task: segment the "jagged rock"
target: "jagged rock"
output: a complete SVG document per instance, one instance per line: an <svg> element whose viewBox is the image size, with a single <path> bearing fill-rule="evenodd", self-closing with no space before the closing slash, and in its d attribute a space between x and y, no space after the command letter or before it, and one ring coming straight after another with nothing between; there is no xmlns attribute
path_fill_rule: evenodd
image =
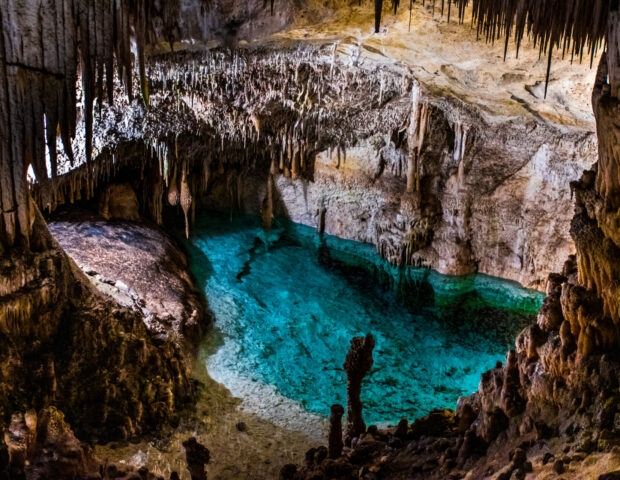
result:
<svg viewBox="0 0 620 480"><path fill-rule="evenodd" d="M403 439L407 436L408 430L408 424L407 419L403 417L399 422L399 423L394 433L395 436L402 440Z"/></svg>
<svg viewBox="0 0 620 480"><path fill-rule="evenodd" d="M513 416L522 412L525 407L524 400L521 396L520 391L520 380L517 359L517 355L515 350L511 350L508 354L505 368L504 369L504 376L501 394L501 406L506 415Z"/></svg>
<svg viewBox="0 0 620 480"><path fill-rule="evenodd" d="M359 443L348 456L350 462L357 465L367 463L372 459L379 455L384 447L385 447L385 443L372 440Z"/></svg>
<svg viewBox="0 0 620 480"><path fill-rule="evenodd" d="M547 332L558 329L563 321L562 310L560 302L560 296L559 292L555 291L546 297L538 314L538 325L542 331Z"/></svg>
<svg viewBox="0 0 620 480"><path fill-rule="evenodd" d="M520 469L524 469L525 463L527 459L526 454L526 452L521 448L517 448L514 452L512 456L512 460L514 467Z"/></svg>
<svg viewBox="0 0 620 480"><path fill-rule="evenodd" d="M411 436L416 439L422 436L448 436L454 431L456 424L454 411L446 409L436 410L431 412L426 416L418 419L411 425L410 430Z"/></svg>
<svg viewBox="0 0 620 480"><path fill-rule="evenodd" d="M62 413L53 408L40 411L37 416L36 437L36 446L29 459L29 464L26 469L28 480L44 480L53 478L57 479L83 477L97 477L99 468L99 463L96 459L92 450L88 445L80 443L75 437L69 426L66 422Z"/></svg>
<svg viewBox="0 0 620 480"><path fill-rule="evenodd" d="M9 471L10 459L8 449L5 443L4 438L0 438L0 480L9 480Z"/></svg>
<svg viewBox="0 0 620 480"><path fill-rule="evenodd" d="M297 472L297 466L293 464L288 464L283 466L280 472L279 477L280 480L295 480Z"/></svg>
<svg viewBox="0 0 620 480"><path fill-rule="evenodd" d="M314 459L313 457L314 464L318 466L322 464L322 463L328 456L328 449L323 446L319 446L314 452Z"/></svg>
<svg viewBox="0 0 620 480"><path fill-rule="evenodd" d="M95 455L91 447L77 439L65 419L64 414L52 406L37 413L31 412L14 414L7 431L0 435L7 439L8 447L3 442L0 451L0 476L3 480L24 478L30 480L68 480L78 478L88 478L110 480L123 478L145 480L160 480L143 467L137 470L130 468L120 468L113 464L104 466Z"/></svg>

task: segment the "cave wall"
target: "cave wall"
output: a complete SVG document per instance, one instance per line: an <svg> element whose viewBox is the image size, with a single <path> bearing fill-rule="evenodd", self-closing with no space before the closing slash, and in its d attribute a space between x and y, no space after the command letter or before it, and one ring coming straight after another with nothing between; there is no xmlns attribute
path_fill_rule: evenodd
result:
<svg viewBox="0 0 620 480"><path fill-rule="evenodd" d="M368 142L346 151L346 160L338 167L337 152L323 152L317 156L313 181L309 182L279 178L276 184L282 207L276 212L308 225L318 226L318 212L325 209L325 233L374 244L382 255L397 264L403 262L429 266L443 273L458 275L476 271L514 280L534 288L544 289L546 274L560 269L565 259L575 248L567 230L573 213L565 207L571 203L570 182L580 176L581 170L593 165L596 144L593 134L582 131L566 132L548 125L516 120L497 122L487 121L473 108L463 107L454 99L438 100L429 118L422 160L422 199L420 205L413 204L406 190L407 173L402 154L392 141L383 146L380 155ZM406 252L412 236L417 236L417 250ZM463 149L462 159L458 150Z"/></svg>
<svg viewBox="0 0 620 480"><path fill-rule="evenodd" d="M494 117L453 97L435 97L427 92L424 97L430 107L421 155L420 194L407 193L409 144L402 131L411 120L410 95L404 92L382 107L372 106L372 115L381 118L389 111L397 127L392 130L378 126L381 130L365 136L345 147L334 146L317 152L311 177L293 178L284 174L274 177L274 214L317 228L322 217L325 233L375 245L379 253L394 264L425 265L447 274L461 275L477 271L518 281L527 286L544 290L548 273L561 270L564 260L576 250L568 230L572 217L570 182L579 178L582 170L590 167L596 161L596 139L592 131L560 126L532 119ZM259 212L267 195L267 183L264 174L254 172L243 176L243 212ZM205 206L225 210L230 208L227 185L215 183L205 202Z"/></svg>
<svg viewBox="0 0 620 480"><path fill-rule="evenodd" d="M142 200L144 213L160 223L162 210L180 189L181 171L187 170L188 187L196 201L191 204L190 225L197 206L249 213L264 212L269 178L272 174L273 213L316 228L323 214L326 233L376 245L378 253L395 264L426 265L448 274L463 274L477 271L515 280L533 288L544 289L547 273L561 269L564 259L575 250L569 234L571 193L568 185L596 161L596 135L586 129L555 124L537 117L496 115L444 92L439 95L420 85L407 69L382 66L379 75L368 74L373 65L351 66L348 56L336 56L333 44L314 48L295 44L290 47L240 47L232 56L218 49L204 55L187 52L158 56L147 66L151 81L151 108L147 110L137 101L118 100L114 108L105 108L95 130L94 145L101 154L95 165L95 185L103 185L122 170L140 165L134 186ZM58 179L58 203L69 202L84 196L87 181L81 169ZM424 126L423 131L409 132L412 124ZM147 145L126 149L123 145L142 142ZM412 95L415 89L418 99L414 109ZM417 188L409 192L409 178Z"/></svg>
<svg viewBox="0 0 620 480"><path fill-rule="evenodd" d="M617 73L620 63L620 35L618 31L620 9L611 16L608 38L608 52L601 61L592 99L597 125L597 133L599 140L599 159L594 171L586 172L580 181L574 185L577 199L575 217L573 221L571 233L577 245L579 268L579 281L585 288L594 292L602 301L604 314L614 320L614 325L620 320L620 147L620 79Z"/></svg>
<svg viewBox="0 0 620 480"><path fill-rule="evenodd" d="M137 42L136 67L144 66L144 45L161 13L143 0L136 2L52 0L47 2L3 0L0 10L0 365L0 428L10 423L13 413L55 405L62 409L82 439L100 440L136 438L170 423L195 393L195 383L188 377L189 366L179 344L169 339L160 339L147 330L142 315L124 308L97 292L52 237L36 203L32 201L26 173L31 166L37 181L39 206L50 209L56 202L58 176L57 145L62 145L62 154L71 165L75 157L70 147L80 116L82 132L84 198L91 198L94 192L92 152L92 131L95 96L112 103L115 76L123 92L131 98L135 79L144 105L149 101L144 75L132 79L131 41ZM77 74L81 74L83 109L77 106Z"/></svg>

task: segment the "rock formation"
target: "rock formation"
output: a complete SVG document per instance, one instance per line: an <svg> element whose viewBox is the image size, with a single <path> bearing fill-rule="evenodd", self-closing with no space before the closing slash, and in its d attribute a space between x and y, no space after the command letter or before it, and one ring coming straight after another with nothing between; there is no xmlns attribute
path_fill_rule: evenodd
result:
<svg viewBox="0 0 620 480"><path fill-rule="evenodd" d="M478 393L460 399L456 412L436 412L415 422L406 433L406 448L395 450L389 447L399 429L368 431L357 445L345 454L346 460L359 471L360 478L372 478L376 475L389 478L524 478L528 472L585 478L597 471L596 478L613 478L614 472L597 477L602 471L594 469L588 474L587 456L613 457L618 440L618 359L614 352L619 337L618 294L620 256L617 221L620 203L616 194L620 185L618 149L620 138L618 97L619 93L618 58L609 53L619 51L620 38L617 34L620 11L617 4L608 5L607 30L608 53L602 56L593 93L593 102L599 140L599 159L594 169L584 172L581 180L571 185L575 195L575 210L570 232L577 247L577 256L567 260L561 273L550 275L546 287L548 296L539 314L538 323L525 329L516 341L516 350L509 351L506 361L482 376ZM368 440L373 446L367 450L359 447ZM302 472L295 478L311 478ZM576 41L586 41L577 35Z"/></svg>
<svg viewBox="0 0 620 480"><path fill-rule="evenodd" d="M344 409L340 404L336 404L331 407L330 425L329 428L328 456L333 459L340 457L343 447L342 417L344 413Z"/></svg>
<svg viewBox="0 0 620 480"><path fill-rule="evenodd" d="M206 319L204 302L189 272L188 259L175 243L158 227L145 221L107 221L103 218L87 211L74 208L69 211L61 212L50 219L49 228L54 237L85 274L91 283L101 292L113 298L121 305L140 313L148 331L158 338L170 338L189 349L202 338Z"/></svg>
<svg viewBox="0 0 620 480"><path fill-rule="evenodd" d="M394 264L424 265L452 275L478 271L516 280L531 287L544 289L546 274L560 268L564 258L575 251L567 229L571 216L564 205L572 196L568 184L595 161L595 138L587 129L557 125L534 117L525 119L481 110L453 96L437 95L403 67L385 66L379 77L369 75L368 67L347 65L347 59L326 58L322 48L239 49L231 58L220 50L205 54L183 52L161 55L148 65L152 76L149 111L138 101L127 103L120 97L114 107L104 107L103 120L96 124L94 141L100 154L94 165L98 186L111 178L132 183L143 214L161 224L163 209L180 203L182 188L186 191L188 224L199 206L229 211L262 212L266 228L272 216L284 216L341 237L375 244L379 253ZM88 177L83 165L56 180L56 205L87 197ZM45 207L43 190L36 185L34 191L39 206Z"/></svg>
<svg viewBox="0 0 620 480"><path fill-rule="evenodd" d="M91 475L94 464L79 440L135 439L176 421L179 408L193 398L194 386L175 335L153 334L142 312L125 308L95 289L51 236L40 212L99 195L103 216L136 220L139 213L162 225L164 207L182 207L187 235L197 204L234 211L262 211L266 229L276 214L318 227L321 232L374 243L379 253L396 265L426 265L453 274L480 271L515 279L549 293L536 323L523 331L504 363L484 374L477 393L460 400L456 412L438 410L410 425L403 421L396 429L365 428L360 397L361 381L372 365L373 336L354 339L345 366L348 376L347 450L337 459L324 447L310 451L304 469L288 466L282 478L362 477L416 478L521 478L533 468L566 475L580 456L611 451L620 432L616 349L620 346L620 8L615 0L576 0L572 2L475 2L476 33L490 41L505 36L504 58L513 32L518 51L527 32L548 64L543 97L547 96L553 52L592 59L606 41L592 98L598 139L598 161L577 180L576 173L593 160L594 139L587 129L550 122L535 111L516 119L490 108L476 107L417 77L436 75L401 65L360 62L361 46L346 42L301 48L302 42L238 48L260 20L262 32L273 32L294 19L294 3L244 2L68 0L7 0L0 10L0 364L0 424L9 430L0 444L0 476ZM190 473L204 479L208 451L193 440L186 447ZM219 37L221 50L196 51L179 40L207 40ZM570 230L574 245L566 236L569 179L576 206ZM463 23L467 0L447 1L447 17L454 4ZM375 33L385 21L382 1L375 1ZM128 476L114 468L98 473L105 478ZM577 255L543 281L574 249ZM512 94L511 99L528 110L529 103ZM78 110L78 73L84 107ZM61 405L75 437L61 414L52 404ZM560 451L557 438L569 448Z"/></svg>
<svg viewBox="0 0 620 480"><path fill-rule="evenodd" d="M207 476L205 468L210 460L210 453L208 449L199 443L197 441L193 436L183 443L186 454L188 469L191 476L191 480L206 480Z"/></svg>
<svg viewBox="0 0 620 480"><path fill-rule="evenodd" d="M361 400L361 384L364 377L369 373L373 363L372 352L375 345L374 338L371 334L367 334L366 337L354 337L351 341L351 346L344 363L343 367L347 375L347 423L345 433L345 438L347 445L350 445L352 440L357 437L366 430L366 426L364 422L362 413L363 407Z"/></svg>

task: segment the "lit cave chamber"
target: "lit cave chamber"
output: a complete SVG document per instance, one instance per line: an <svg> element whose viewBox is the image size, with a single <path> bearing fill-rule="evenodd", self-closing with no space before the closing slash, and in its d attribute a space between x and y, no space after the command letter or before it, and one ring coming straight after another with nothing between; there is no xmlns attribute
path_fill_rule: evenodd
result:
<svg viewBox="0 0 620 480"><path fill-rule="evenodd" d="M0 0L0 480L202 480L209 479L620 480L620 4L619 0L359 0Z"/></svg>

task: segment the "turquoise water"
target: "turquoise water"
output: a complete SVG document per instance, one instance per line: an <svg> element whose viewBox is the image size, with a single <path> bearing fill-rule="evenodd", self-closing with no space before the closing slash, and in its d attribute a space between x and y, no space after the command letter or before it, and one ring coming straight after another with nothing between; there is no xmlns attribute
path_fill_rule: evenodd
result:
<svg viewBox="0 0 620 480"><path fill-rule="evenodd" d="M267 235L261 230L258 217L233 218L204 213L195 226L189 242L192 268L204 290L215 319L215 344L207 361L208 373L267 416L273 411L274 398L261 399L266 396L291 400L310 413L328 417L332 403L346 404L346 375L341 369L352 337L370 332L375 336L374 365L362 388L366 423L396 423L403 415L412 420L435 408L454 407L459 396L469 394L477 389L481 373L493 367L498 360L503 360L517 333L534 318L544 296L513 283L481 275L458 278L444 276L428 270L402 270L388 265L379 258L372 247L328 236L321 239L312 228L283 222Z"/></svg>

